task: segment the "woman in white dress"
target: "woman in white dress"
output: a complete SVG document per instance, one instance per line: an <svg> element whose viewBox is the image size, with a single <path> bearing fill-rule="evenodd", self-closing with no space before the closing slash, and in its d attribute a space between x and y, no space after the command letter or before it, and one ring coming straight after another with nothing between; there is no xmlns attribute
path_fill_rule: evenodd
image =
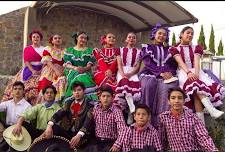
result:
<svg viewBox="0 0 225 152"><path fill-rule="evenodd" d="M127 109L128 106L129 108L128 120L127 123L130 124L132 123L132 115L131 115L135 110L134 101L136 102L140 100L141 93L140 82L137 73L139 72L140 66L140 61L139 59L140 51L139 49L135 47L136 41L136 36L133 32L129 32L126 38L125 42L127 43L126 47L121 47L119 52L117 52L117 61L118 65L117 80L118 83L115 91L116 91L115 99L114 100L116 104L118 104L123 111Z"/></svg>
<svg viewBox="0 0 225 152"><path fill-rule="evenodd" d="M204 120L203 105L213 118L218 118L224 114L224 112L220 111L215 108L223 104L222 101L225 96L225 89L223 85L216 82L211 78L204 71L200 69L200 58L203 53L203 48L199 45L193 45L192 42L194 31L192 27L187 26L181 31L180 36L180 43L175 47L173 47L169 50L177 62L179 67L177 71L179 82L180 87L184 90L187 96L185 100L186 101L185 105L190 108L194 106L196 113L200 119ZM195 97L194 104L191 100L191 96Z"/></svg>

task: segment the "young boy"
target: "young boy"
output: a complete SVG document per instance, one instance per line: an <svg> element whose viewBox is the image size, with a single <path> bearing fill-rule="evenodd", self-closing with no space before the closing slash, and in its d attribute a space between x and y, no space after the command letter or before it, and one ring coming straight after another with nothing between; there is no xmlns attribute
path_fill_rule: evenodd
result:
<svg viewBox="0 0 225 152"><path fill-rule="evenodd" d="M162 142L163 146L163 150L170 149L170 151L177 152L182 152L201 151L214 152L219 150L216 148L203 123L197 116L197 115L191 112L186 108L182 105L184 105L185 93L179 88L171 88L168 92L168 98L171 109L168 111L166 111L159 115L159 132Z"/></svg>
<svg viewBox="0 0 225 152"><path fill-rule="evenodd" d="M135 123L134 123L129 127L127 127L125 131L124 129L123 135L121 135L119 140L114 145L118 148L117 150L118 152L121 147L123 152L136 152L143 151L150 152L157 151L161 151L162 148L158 132L150 123L150 111L148 106L144 104L141 104L137 105L135 110L134 117Z"/></svg>
<svg viewBox="0 0 225 152"><path fill-rule="evenodd" d="M115 107L112 103L113 95L113 91L111 87L107 86L104 86L100 88L100 95L99 100L100 98L100 103L94 107L92 114L92 116L95 126L95 131L96 141L92 147L94 147L90 150L94 151L99 152L104 152L115 151L114 149L114 145L117 140L126 126L125 121L123 117L122 111L116 106Z"/></svg>
<svg viewBox="0 0 225 152"><path fill-rule="evenodd" d="M66 99L64 107L56 112L48 123L48 125L43 135L44 137L49 138L53 135L62 136L70 140L70 144L72 148L73 147L79 148L80 151L84 148L86 143L87 143L89 138L90 138L91 134L89 131L92 127L92 124L88 123L91 121L90 117L93 106L90 99L85 96L85 87L84 83L76 81L72 84L73 97L70 97ZM85 125L87 124L91 124L89 126Z"/></svg>

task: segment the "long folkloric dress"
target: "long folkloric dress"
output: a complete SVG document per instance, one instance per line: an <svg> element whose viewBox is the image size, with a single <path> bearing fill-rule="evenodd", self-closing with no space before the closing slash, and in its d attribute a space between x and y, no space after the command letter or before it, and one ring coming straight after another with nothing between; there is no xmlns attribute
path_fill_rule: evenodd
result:
<svg viewBox="0 0 225 152"><path fill-rule="evenodd" d="M126 96L132 96L134 100L136 102L140 100L141 96L141 92L140 81L137 74L134 75L128 79L124 78L123 79L121 75L118 71L117 73L117 81L118 83L116 89L116 93L114 101L115 102L119 105L122 109L123 110L127 108L127 103L125 97ZM117 55L120 55L122 60L122 66L124 73L128 73L132 71L133 71L134 67L140 62L139 56L140 58L140 50L136 48L129 48L123 47L125 48L120 48L120 53L119 51Z"/></svg>
<svg viewBox="0 0 225 152"><path fill-rule="evenodd" d="M105 85L110 86L114 91L115 89L117 84L116 77L117 72L118 68L117 67L116 52L120 51L119 50L118 48L103 48L101 49L95 49L93 53L97 61L97 69L94 73L94 80L98 87ZM105 72L110 69L112 72L112 77L110 78L105 76Z"/></svg>
<svg viewBox="0 0 225 152"><path fill-rule="evenodd" d="M144 47L143 47L141 52L140 55L140 59L143 61L144 67L140 72L139 74L139 78L141 82L141 102L142 102L149 106L152 112L151 115L151 121L154 127L157 127L157 123L158 119L157 118L159 114L167 110L169 110L168 98L167 97L168 93L168 89L172 87L178 86L178 81L176 81L169 83L163 83L164 79L159 75L162 73L167 72L171 72L173 76L176 76L176 72L177 66L176 62L172 57L172 56L168 51L168 47L164 47L164 46L160 44L158 45L151 45L149 44Z"/></svg>
<svg viewBox="0 0 225 152"><path fill-rule="evenodd" d="M72 96L72 84L76 81L83 82L86 88L85 91L87 97L93 100L98 100L96 89L97 87L93 79L92 71L91 70L83 73L79 73L79 72L73 69L65 68L65 73L67 80L67 84L65 97L69 97ZM64 54L64 62L66 63L70 63L74 66L78 66L85 67L90 63L94 65L95 63L95 59L93 55L93 50L92 48L88 48L85 50L84 51L76 50L75 49L71 47L72 48L67 48L67 49Z"/></svg>
<svg viewBox="0 0 225 152"><path fill-rule="evenodd" d="M66 50L56 50L49 46L47 46L44 51L43 54L42 60L40 61L44 64L42 69L41 76L39 81L39 85L38 87L39 91L43 90L46 87L50 85L52 85L56 87L57 93L55 100L56 101L57 101L61 100L64 96L66 84L66 80L65 76L58 77L53 69L51 68L46 64L43 63L50 60L54 66L61 72L64 73L64 66L63 68L64 60L63 61L64 51Z"/></svg>
<svg viewBox="0 0 225 152"><path fill-rule="evenodd" d="M225 88L222 84L218 83L212 79L209 75L202 70L200 70L199 75L199 79L194 81L189 80L188 81L186 72L182 69L180 67L177 71L179 82L180 87L184 90L187 96L185 100L185 105L191 109L193 109L193 103L191 99L191 97L195 91L196 92L207 96L211 99L210 100L215 107L219 106L223 104L222 101L224 99L225 95ZM176 47L172 47L170 50L173 56L180 55L184 62L187 66L189 70L195 73L194 64L194 55L199 55L200 57L203 53L203 48L199 45L181 45L181 44Z"/></svg>
<svg viewBox="0 0 225 152"><path fill-rule="evenodd" d="M25 99L31 103L33 105L35 105L37 101L38 93L39 95L38 87L38 83L40 76L41 75L33 75L32 73L27 66L24 66L15 76L12 80L10 80L5 90L2 101L4 101L12 99L12 86L15 81L21 81L24 83L25 87ZM33 69L39 71L42 69L42 65L41 61L44 48L43 46L38 47L40 48L35 48L31 45L29 46L27 46L24 50L23 59L24 57L24 62L29 62L32 66Z"/></svg>

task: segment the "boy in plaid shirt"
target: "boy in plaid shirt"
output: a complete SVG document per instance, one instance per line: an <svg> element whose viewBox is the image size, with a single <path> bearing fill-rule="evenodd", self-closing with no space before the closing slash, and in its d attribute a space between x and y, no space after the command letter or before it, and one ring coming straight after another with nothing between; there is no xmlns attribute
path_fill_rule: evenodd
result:
<svg viewBox="0 0 225 152"><path fill-rule="evenodd" d="M208 134L208 132L205 127L203 123L197 116L197 115L191 112L185 107L182 105L184 105L185 93L179 88L171 88L168 93L168 98L170 106L171 104L171 109L168 111L166 111L159 115L159 132L161 139L163 147L163 150L170 149L170 151L175 152L202 152L200 151L209 152L215 152L219 150L215 147L215 146L212 139Z"/></svg>
<svg viewBox="0 0 225 152"><path fill-rule="evenodd" d="M116 151L115 144L115 142L120 138L118 138L121 134L124 129L125 129L126 125L123 115L122 111L116 106L115 107L112 103L113 97L113 91L111 87L107 86L104 86L100 88L100 93L99 100L100 98L100 103L93 108L92 117L94 119L92 119L95 125L95 130L96 142L91 146L90 150L93 152L107 152L112 151L112 152Z"/></svg>
<svg viewBox="0 0 225 152"><path fill-rule="evenodd" d="M123 152L151 152L160 151L162 150L162 146L160 140L158 132L150 123L150 111L148 106L144 104L140 104L136 106L136 109L134 114L134 118L135 122L131 126L126 128L123 133L114 145L117 147L118 152L121 148Z"/></svg>

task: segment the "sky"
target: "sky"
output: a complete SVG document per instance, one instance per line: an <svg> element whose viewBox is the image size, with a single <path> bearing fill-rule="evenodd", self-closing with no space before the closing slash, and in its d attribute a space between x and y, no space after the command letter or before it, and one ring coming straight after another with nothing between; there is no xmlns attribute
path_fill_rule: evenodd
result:
<svg viewBox="0 0 225 152"><path fill-rule="evenodd" d="M193 24L188 24L180 26L177 26L170 28L171 32L171 38L172 36L172 32L174 32L176 36L176 40L178 41L179 34L183 27L188 26L190 26L194 28L194 36L193 43L196 44L198 39L201 27L201 25L203 25L205 37L205 41L208 48L210 34L211 30L211 24L213 25L215 37L215 47L216 51L219 44L220 39L222 39L223 44L225 44L225 20L223 15L225 15L225 1L176 1L176 2L188 11L197 18L198 18L198 22Z"/></svg>
<svg viewBox="0 0 225 152"><path fill-rule="evenodd" d="M215 49L217 49L220 39L222 39L224 45L225 43L225 20L223 16L225 11L225 1L174 1L180 5L193 15L199 20L198 23L192 24L188 24L180 26L177 26L170 28L171 34L170 34L172 38L172 35L173 31L174 32L176 36L176 40L178 41L179 34L183 27L190 25L194 28L194 33L195 33L193 41L194 45L197 41L200 31L201 25L203 25L204 29L205 37L205 41L208 48L209 39L211 28L211 24L212 24L214 28L215 40ZM20 8L23 7L31 5L33 1L1 1L0 4L0 15L3 14L7 13Z"/></svg>

